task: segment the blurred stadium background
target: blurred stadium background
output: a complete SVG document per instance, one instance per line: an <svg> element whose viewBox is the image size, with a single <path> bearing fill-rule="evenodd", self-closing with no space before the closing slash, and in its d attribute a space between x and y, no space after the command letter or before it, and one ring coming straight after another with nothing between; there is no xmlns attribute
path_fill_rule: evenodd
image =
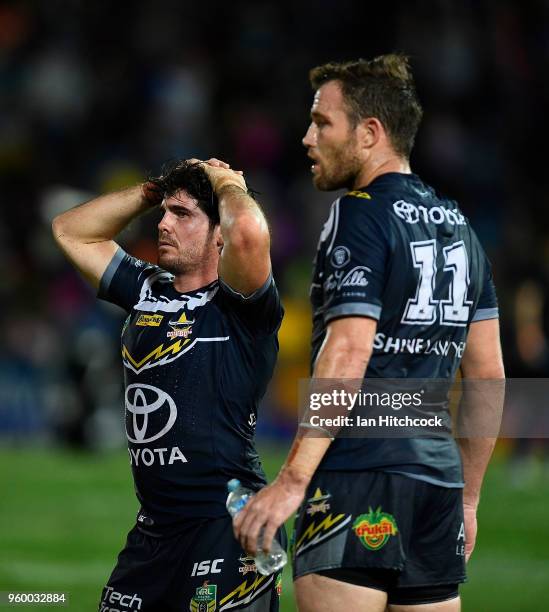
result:
<svg viewBox="0 0 549 612"><path fill-rule="evenodd" d="M96 300L55 248L49 227L54 214L100 193L137 183L169 158L217 156L246 171L249 185L257 189L272 226L274 270L286 307L277 373L260 415L258 434L269 474L275 475L295 427L296 379L307 376L310 326L307 296L311 259L332 195L314 192L301 140L307 126L311 98L307 70L318 63L401 50L411 55L426 115L412 160L414 170L441 191L456 198L478 232L492 261L499 294L505 362L509 377L546 377L549 373L549 255L548 174L546 170L549 46L549 2L449 0L372 3L354 1L203 3L169 0L122 3L55 0L36 2L0 2L0 294L3 303L0 318L0 589L68 590L73 611L92 611L136 510L124 440L118 343L122 312ZM480 534L464 595L464 609L477 612L549 610L549 462L545 440L502 441L489 473L480 512ZM122 238L131 254L155 261L155 221L154 213L131 225ZM284 583L283 610L293 610L289 574Z"/></svg>

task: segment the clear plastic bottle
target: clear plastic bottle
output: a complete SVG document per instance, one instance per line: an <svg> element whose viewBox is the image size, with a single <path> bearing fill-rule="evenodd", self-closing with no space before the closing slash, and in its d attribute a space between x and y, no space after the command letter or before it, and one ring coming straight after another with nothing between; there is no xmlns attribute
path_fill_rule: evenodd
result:
<svg viewBox="0 0 549 612"><path fill-rule="evenodd" d="M256 567L258 572L263 575L269 575L281 569L287 562L287 554L276 539L273 539L270 551L267 553L261 549L263 531L261 531L258 540L258 551L254 557ZM233 518L239 513L253 495L253 491L243 487L238 479L232 479L227 484L229 493L227 499L226 506L229 513Z"/></svg>

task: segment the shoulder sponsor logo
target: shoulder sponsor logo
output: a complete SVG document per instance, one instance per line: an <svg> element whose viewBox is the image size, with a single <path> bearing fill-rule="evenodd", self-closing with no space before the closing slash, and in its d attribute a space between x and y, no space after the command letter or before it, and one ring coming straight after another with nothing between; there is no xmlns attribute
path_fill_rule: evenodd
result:
<svg viewBox="0 0 549 612"><path fill-rule="evenodd" d="M307 514L312 516L318 512L325 514L330 508L328 501L331 497L330 493L323 494L320 488L317 488L313 497L307 500L307 502L309 505L306 511Z"/></svg>
<svg viewBox="0 0 549 612"><path fill-rule="evenodd" d="M164 317L161 315L156 314L154 315L149 315L143 314L138 317L136 324L138 326L142 326L159 327Z"/></svg>
<svg viewBox="0 0 549 612"><path fill-rule="evenodd" d="M195 320L188 320L185 312L183 312L181 316L176 320L170 320L169 325L172 329L167 332L167 338L173 338L180 337L187 338L191 335L192 331L192 326L195 322Z"/></svg>
<svg viewBox="0 0 549 612"><path fill-rule="evenodd" d="M381 549L386 544L390 537L396 535L398 531L395 519L392 515L381 511L381 506L374 510L370 507L368 513L359 515L355 520L353 524L353 531L363 545L368 549L373 551Z"/></svg>
<svg viewBox="0 0 549 612"><path fill-rule="evenodd" d="M127 413L126 424L126 433L129 441L139 444L145 444L158 439L167 433L173 426L177 417L177 410L174 400L164 391L151 385L143 384L131 384L125 389L125 405ZM164 425L157 432L150 427L150 414L160 411L163 417Z"/></svg>
<svg viewBox="0 0 549 612"><path fill-rule="evenodd" d="M346 195L359 198L366 199L371 199L371 197L367 192L359 191L351 191Z"/></svg>
<svg viewBox="0 0 549 612"><path fill-rule="evenodd" d="M346 273L342 270L337 271L329 275L323 285L325 291L327 292L335 290L339 290L346 287L360 287L364 288L368 285L368 281L364 274L371 273L371 269L365 266L356 266Z"/></svg>
<svg viewBox="0 0 549 612"><path fill-rule="evenodd" d="M331 258L332 265L336 268L342 268L348 264L351 258L350 250L345 246L338 246L334 248L332 253Z"/></svg>
<svg viewBox="0 0 549 612"><path fill-rule="evenodd" d="M209 581L205 581L201 587L196 588L195 594L191 599L189 607L190 612L214 612L217 608L217 584L209 584Z"/></svg>
<svg viewBox="0 0 549 612"><path fill-rule="evenodd" d="M364 266L356 266L348 272L341 282L341 287L364 287L369 283L365 277L365 272L371 272L371 269Z"/></svg>
<svg viewBox="0 0 549 612"><path fill-rule="evenodd" d="M397 217L409 224L416 224L421 220L426 223L432 223L438 225L446 222L452 225L467 225L465 217L459 212L457 208L452 209L448 209L440 206L426 207L422 205L418 206L403 200L400 200L393 203L393 210Z"/></svg>

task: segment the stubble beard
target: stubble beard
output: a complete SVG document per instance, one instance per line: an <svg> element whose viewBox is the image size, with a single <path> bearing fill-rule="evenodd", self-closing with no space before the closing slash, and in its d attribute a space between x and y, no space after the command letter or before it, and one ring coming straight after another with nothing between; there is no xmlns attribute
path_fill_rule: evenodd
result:
<svg viewBox="0 0 549 612"><path fill-rule="evenodd" d="M195 272L206 265L213 256L219 252L211 246L213 231L210 231L205 242L201 245L188 245L183 249L181 249L177 255L163 254L158 256L159 267L175 275L180 276L186 275Z"/></svg>
<svg viewBox="0 0 549 612"><path fill-rule="evenodd" d="M351 189L354 187L355 180L361 169L361 163L356 152L355 141L352 140L345 145L338 148L333 148L323 166L321 174L313 176L313 183L318 190L325 191L331 191L344 188Z"/></svg>

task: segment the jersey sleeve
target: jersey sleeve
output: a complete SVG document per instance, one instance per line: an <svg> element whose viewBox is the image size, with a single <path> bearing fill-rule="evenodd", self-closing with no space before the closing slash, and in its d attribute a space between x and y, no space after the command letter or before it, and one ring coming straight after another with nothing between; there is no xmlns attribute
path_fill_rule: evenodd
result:
<svg viewBox="0 0 549 612"><path fill-rule="evenodd" d="M496 318L499 317L498 303L497 299L495 286L492 273L491 265L487 257L484 255L484 269L485 267L484 281L477 307L472 319L472 322Z"/></svg>
<svg viewBox="0 0 549 612"><path fill-rule="evenodd" d="M325 324L336 318L348 316L365 316L379 320L383 308L382 298L386 280L386 267L391 245L387 233L387 224L383 223L384 208L381 203L346 195L336 204L335 218L335 230L327 247L323 269L324 320Z"/></svg>
<svg viewBox="0 0 549 612"><path fill-rule="evenodd" d="M267 335L275 333L280 326L284 312L276 284L271 273L264 285L248 296L243 295L233 289L220 278L219 283L225 305L253 335Z"/></svg>
<svg viewBox="0 0 549 612"><path fill-rule="evenodd" d="M129 312L139 299L140 289L143 283L145 276L145 271L151 267L149 264L130 255L119 247L101 278L98 294L99 298L117 305Z"/></svg>

